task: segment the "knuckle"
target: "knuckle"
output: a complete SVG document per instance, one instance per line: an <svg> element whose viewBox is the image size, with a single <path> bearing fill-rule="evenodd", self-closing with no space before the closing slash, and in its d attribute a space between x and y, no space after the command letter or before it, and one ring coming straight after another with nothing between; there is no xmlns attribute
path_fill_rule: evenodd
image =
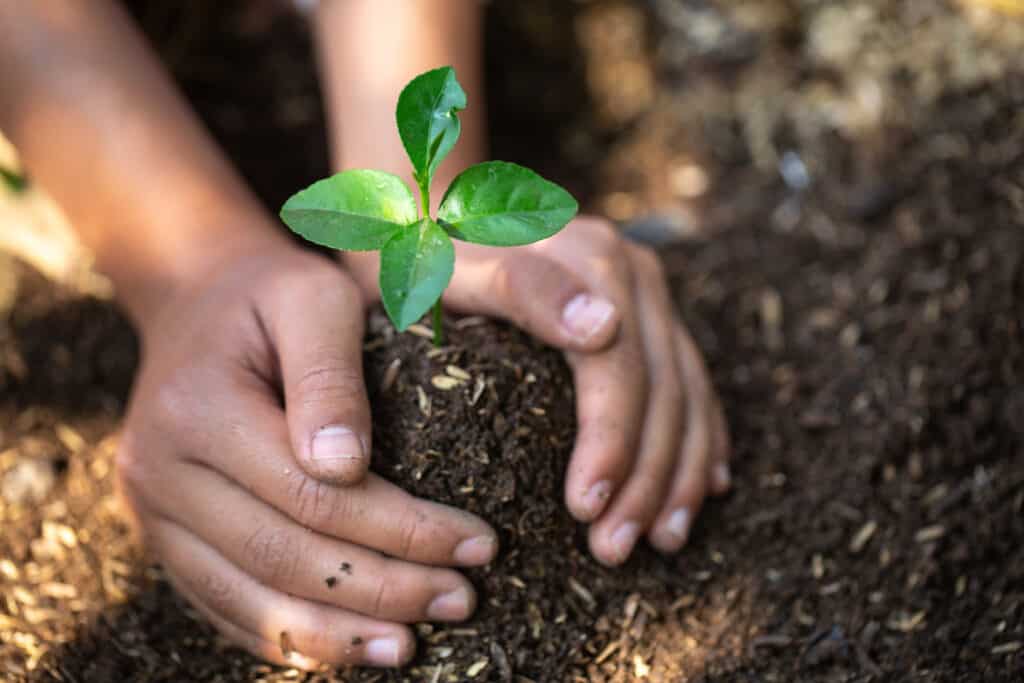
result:
<svg viewBox="0 0 1024 683"><path fill-rule="evenodd" d="M289 487L289 496L292 506L294 519L300 524L308 528L321 529L337 518L346 516L345 505L338 489L324 482L312 478L301 472L296 472L292 477Z"/></svg>
<svg viewBox="0 0 1024 683"><path fill-rule="evenodd" d="M402 516L399 526L399 533L400 545L398 551L398 557L407 559L411 557L417 547L421 547L421 543L424 532L425 515L421 512L410 507Z"/></svg>
<svg viewBox="0 0 1024 683"><path fill-rule="evenodd" d="M203 596L210 608L219 613L231 613L236 601L237 589L236 585L223 576L211 573L201 575L194 586L198 593Z"/></svg>
<svg viewBox="0 0 1024 683"><path fill-rule="evenodd" d="M317 404L325 402L334 402L349 403L361 399L363 392L363 379L361 370L336 358L328 358L327 360L314 364L303 372L294 385L294 393L303 404Z"/></svg>
<svg viewBox="0 0 1024 683"><path fill-rule="evenodd" d="M390 613L395 605L396 593L389 589L392 582L391 579L385 572L377 573L373 589L373 598L370 607L370 615L381 618Z"/></svg>
<svg viewBox="0 0 1024 683"><path fill-rule="evenodd" d="M644 245L632 244L630 249L642 273L649 277L661 276L663 268L661 259L657 255L655 251L648 246Z"/></svg>
<svg viewBox="0 0 1024 683"><path fill-rule="evenodd" d="M254 570L256 574L271 584L284 585L292 583L297 576L298 562L301 555L298 541L291 534L259 526L246 540L243 547L243 558Z"/></svg>

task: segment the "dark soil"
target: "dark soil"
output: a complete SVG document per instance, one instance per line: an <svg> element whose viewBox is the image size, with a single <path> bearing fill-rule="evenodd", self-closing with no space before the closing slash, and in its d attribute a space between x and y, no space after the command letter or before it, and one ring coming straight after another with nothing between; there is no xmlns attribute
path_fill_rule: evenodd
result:
<svg viewBox="0 0 1024 683"><path fill-rule="evenodd" d="M591 563L561 506L560 474L572 435L568 377L557 356L506 327L449 322L453 348L437 355L416 334L389 339L377 324L367 344L377 432L376 464L410 485L478 511L502 529L502 564L471 574L484 595L479 614L465 628L425 626L416 670L309 674L268 666L224 644L142 559L110 497L113 441L136 360L132 332L108 302L80 299L16 264L1 285L0 343L0 483L32 481L43 499L39 504L0 503L0 681L462 681L486 657L475 680L600 681L1020 681L1024 676L1024 123L1024 26L1013 18L978 19L977 0L958 2L552 2L493 3L492 19L501 53L493 54L496 155L523 161L576 184L590 207L622 220L645 218L644 233L667 241L661 252L683 316L707 356L729 417L736 453L735 494L705 507L688 548L671 560L644 553L623 570L609 572ZM326 170L315 93L302 26L267 3L219 3L186 31L168 3L145 19L206 119L270 204ZM234 79L227 55L249 55L258 78ZM446 391L432 383L453 364L472 378ZM524 104L522 86L542 77L541 97ZM382 387L388 366L403 358L392 386ZM266 102L290 114L268 121ZM425 416L417 385L430 404Z"/></svg>

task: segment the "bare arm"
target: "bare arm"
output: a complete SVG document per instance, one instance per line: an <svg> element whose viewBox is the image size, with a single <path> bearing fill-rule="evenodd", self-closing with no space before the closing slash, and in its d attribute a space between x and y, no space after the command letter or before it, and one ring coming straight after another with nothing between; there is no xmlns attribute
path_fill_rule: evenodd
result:
<svg viewBox="0 0 1024 683"><path fill-rule="evenodd" d="M405 622L465 619L476 601L471 584L451 567L487 564L497 548L493 531L478 518L412 497L366 470L371 449L370 413L362 377L363 308L358 287L335 263L295 246L275 227L187 110L126 16L109 0L36 0L0 3L0 124L22 150L29 169L57 198L116 285L121 299L140 325L144 351L116 460L121 490L173 584L233 642L274 662L311 669L323 663L394 666L411 658L415 642ZM323 581L340 555L364 567L357 577L335 591ZM412 518L431 532L405 550L395 543L408 536L398 527ZM313 559L290 571L281 560L300 553ZM281 649L283 632L294 646Z"/></svg>
<svg viewBox="0 0 1024 683"><path fill-rule="evenodd" d="M394 111L396 95L413 76L438 66L453 65L468 96L469 106L460 116L463 131L458 144L439 169L432 193L436 203L456 172L485 158L486 140L481 53L483 5L477 0L327 0L320 3L314 22L328 110L328 125L332 143L332 157L335 168L375 168L392 172L412 182L409 163L396 130Z"/></svg>
<svg viewBox="0 0 1024 683"><path fill-rule="evenodd" d="M105 0L42 0L0 3L0 128L14 142L31 174L56 197L85 243L96 253L99 267L113 278L121 301L136 320L170 289L206 270L229 250L245 249L262 240L281 240L259 206L189 110L131 22L116 3Z"/></svg>

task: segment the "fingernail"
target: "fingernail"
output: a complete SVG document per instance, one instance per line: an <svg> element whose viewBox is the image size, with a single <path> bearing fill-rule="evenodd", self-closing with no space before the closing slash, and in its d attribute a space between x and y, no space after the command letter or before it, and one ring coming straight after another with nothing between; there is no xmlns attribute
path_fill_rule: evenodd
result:
<svg viewBox="0 0 1024 683"><path fill-rule="evenodd" d="M624 523L618 527L611 537L611 543L613 551L617 560L621 562L626 560L631 553L639 535L639 525L633 521Z"/></svg>
<svg viewBox="0 0 1024 683"><path fill-rule="evenodd" d="M666 532L676 539L681 544L687 539L689 531L690 515L688 508L682 507L673 511L666 522L665 527Z"/></svg>
<svg viewBox="0 0 1024 683"><path fill-rule="evenodd" d="M366 643L365 650L365 657L368 662L376 666L389 667L393 667L399 665L399 644L396 638L387 637L373 639Z"/></svg>
<svg viewBox="0 0 1024 683"><path fill-rule="evenodd" d="M728 489L731 483L731 474L729 466L725 463L720 463L715 466L713 473L715 488L722 491Z"/></svg>
<svg viewBox="0 0 1024 683"><path fill-rule="evenodd" d="M490 535L481 535L463 541L456 546L453 556L455 561L459 564L473 566L485 564L494 558L497 546L497 539Z"/></svg>
<svg viewBox="0 0 1024 683"><path fill-rule="evenodd" d="M594 519L599 516L604 509L611 495L612 485L610 481L602 480L590 488L583 496L583 505L589 519Z"/></svg>
<svg viewBox="0 0 1024 683"><path fill-rule="evenodd" d="M584 293L576 296L567 303L563 310L563 322L572 335L581 341L585 341L594 334L600 330L611 317L615 310L614 304L603 298Z"/></svg>
<svg viewBox="0 0 1024 683"><path fill-rule="evenodd" d="M438 621L446 621L461 620L467 618L470 612L471 595L466 587L461 587L436 598L429 604L426 612L428 619Z"/></svg>
<svg viewBox="0 0 1024 683"><path fill-rule="evenodd" d="M362 460L364 456L362 445L359 439L351 429L338 425L323 427L315 435L312 443L311 454L312 460L320 463L332 461L347 461Z"/></svg>

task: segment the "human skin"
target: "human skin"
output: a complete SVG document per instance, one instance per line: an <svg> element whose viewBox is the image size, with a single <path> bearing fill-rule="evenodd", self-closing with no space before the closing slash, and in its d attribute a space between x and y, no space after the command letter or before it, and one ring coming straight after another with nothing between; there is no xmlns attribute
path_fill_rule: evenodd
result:
<svg viewBox="0 0 1024 683"><path fill-rule="evenodd" d="M567 353L577 388L579 433L566 480L565 503L578 520L591 523L588 542L595 557L610 566L624 562L642 535L664 553L680 550L707 493L723 493L730 487L728 434L699 351L676 317L659 260L647 248L625 242L605 219L582 216L553 238L525 247L498 250L457 241L455 274L442 300L449 309L506 318ZM414 75L443 64L453 65L468 95L469 107L461 113L462 135L450 156L441 164L431 194L435 206L455 173L487 158L481 65L481 3L474 0L324 0L314 16L320 64L326 94L335 169L378 168L402 176L413 186L410 166L394 128L394 96ZM378 253L352 251L341 256L369 302L377 298ZM380 26L387 26L389 44L406 46L405 50L379 50ZM566 312L575 312L588 322L604 319L594 330L576 324ZM592 345L588 350L578 347L582 337Z"/></svg>
<svg viewBox="0 0 1024 683"><path fill-rule="evenodd" d="M309 669L321 663L394 666L411 658L415 642L406 624L421 620L463 620L473 609L476 595L456 568L487 563L497 551L493 529L468 513L414 498L366 470L370 448L369 409L362 378L361 351L365 303L373 297L373 262L338 264L295 246L259 205L187 108L123 11L110 0L39 0L29 3L0 3L0 127L17 146L30 173L54 195L115 285L119 300L139 330L143 354L116 462L123 495L138 527L176 587L230 639L268 660ZM507 317L569 352L580 396L581 431L567 490L570 510L593 523L592 544L599 559L614 563L629 554L608 546L608 530L627 517L665 551L680 547L686 534L662 534L659 520L678 502L695 512L726 450L724 433L699 356L670 313L667 292L650 253L622 244L605 223L581 220L543 246L497 252L462 249L447 305ZM470 54L451 54L452 3L423 2L421 15L364 13L362 20L385 21L395 34L425 33L412 55L382 69L375 87L390 98L421 65L455 62L473 93L480 91ZM335 155L337 164L395 168L391 129L372 160L346 136L386 134L358 128L383 104L359 81L351 82L352 111L340 112L338 82L355 70L376 68L361 55L345 69L324 49L336 146L356 156ZM365 39L365 23L344 24L345 14L371 4L325 4L316 22L341 45ZM612 302L611 314L562 320L564 304L577 296ZM463 163L481 156L483 129L470 114L460 155ZM641 482L662 475L658 506L635 501L652 490ZM611 482L607 497L578 495L602 479ZM671 388L651 391L654 373ZM329 574L340 577L335 588L323 582ZM340 562L347 562L353 574L340 576ZM283 631L292 647L281 649Z"/></svg>

